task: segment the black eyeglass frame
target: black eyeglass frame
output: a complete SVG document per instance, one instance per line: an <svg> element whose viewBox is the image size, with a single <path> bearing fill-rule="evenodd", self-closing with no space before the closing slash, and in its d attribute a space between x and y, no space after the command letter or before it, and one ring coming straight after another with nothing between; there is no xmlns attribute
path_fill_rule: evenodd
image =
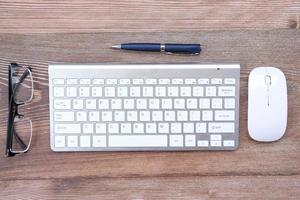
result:
<svg viewBox="0 0 300 200"><path fill-rule="evenodd" d="M31 76L32 86L33 87L32 74L31 75L32 70L31 67L26 67L23 74L21 76L17 81L15 77L14 78L15 68L20 67L24 67L22 66L21 66L16 63L11 63L8 67L8 72L9 70L8 77L8 90L9 111L7 127L7 137L5 155L8 157L15 156L16 154L25 153L28 151L31 143L32 133L32 126L31 121L30 119L31 133L29 143L26 145L19 136L16 132L14 128L14 122L17 117L19 118L23 118L25 116L18 112L18 107L24 105L28 103L32 100L33 94L33 89L32 87L32 91L31 98L30 99L24 102L17 102L15 99L15 95L17 90L20 85L29 74ZM16 142L19 144L22 149L21 151L13 151L12 148L14 137L15 137Z"/></svg>

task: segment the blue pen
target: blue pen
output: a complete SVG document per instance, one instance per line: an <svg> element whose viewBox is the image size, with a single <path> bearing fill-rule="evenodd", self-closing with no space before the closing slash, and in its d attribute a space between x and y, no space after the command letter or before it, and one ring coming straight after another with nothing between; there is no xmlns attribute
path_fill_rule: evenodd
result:
<svg viewBox="0 0 300 200"><path fill-rule="evenodd" d="M119 49L129 50L138 51L145 51L158 52L162 52L168 54L187 54L196 55L200 53L201 49L201 45L199 44L179 44L167 43L163 44L157 43L122 43L124 44L117 45L113 45L112 48Z"/></svg>

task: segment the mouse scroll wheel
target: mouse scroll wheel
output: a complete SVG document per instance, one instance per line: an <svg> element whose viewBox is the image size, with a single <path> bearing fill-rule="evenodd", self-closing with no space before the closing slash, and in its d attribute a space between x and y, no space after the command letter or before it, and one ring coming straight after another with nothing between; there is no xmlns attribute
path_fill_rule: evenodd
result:
<svg viewBox="0 0 300 200"><path fill-rule="evenodd" d="M271 85L271 76L270 75L266 75L265 77L265 81L266 85Z"/></svg>

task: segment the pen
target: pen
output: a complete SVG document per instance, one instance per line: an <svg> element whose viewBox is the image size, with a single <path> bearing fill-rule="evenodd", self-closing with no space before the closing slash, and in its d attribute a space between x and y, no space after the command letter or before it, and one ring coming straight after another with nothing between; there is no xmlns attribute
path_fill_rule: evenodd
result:
<svg viewBox="0 0 300 200"><path fill-rule="evenodd" d="M122 43L124 44L117 45L113 45L112 48L119 49L129 50L138 51L146 51L157 52L161 52L169 54L189 54L196 55L200 53L201 49L201 45L199 44L180 44L168 43L164 44L156 43Z"/></svg>

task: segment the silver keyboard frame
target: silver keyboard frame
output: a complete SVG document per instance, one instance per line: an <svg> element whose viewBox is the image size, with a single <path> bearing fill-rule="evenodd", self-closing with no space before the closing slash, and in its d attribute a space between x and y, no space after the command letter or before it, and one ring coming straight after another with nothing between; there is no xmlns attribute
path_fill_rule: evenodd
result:
<svg viewBox="0 0 300 200"><path fill-rule="evenodd" d="M239 110L240 88L240 64L50 64L48 69L49 77L49 95L50 117L50 145L52 150L56 152L83 151L154 151L207 151L214 150L212 151L225 150L236 150L239 145ZM61 78L65 79L70 78L75 78L80 79L87 78L91 79L96 78L110 79L111 78L131 78L129 79L138 78L142 79L151 78L184 78L235 78L236 80L235 87L236 85L235 108L235 131L234 135L235 147L197 147L197 140L195 147L146 147L74 147L76 148L67 147L59 148L54 146L54 125L53 86L52 79ZM226 138L226 133L217 133ZM91 73L91 70L97 70L97 73ZM140 134L130 134L133 135L142 135ZM108 136L107 138L107 145L108 143Z"/></svg>

